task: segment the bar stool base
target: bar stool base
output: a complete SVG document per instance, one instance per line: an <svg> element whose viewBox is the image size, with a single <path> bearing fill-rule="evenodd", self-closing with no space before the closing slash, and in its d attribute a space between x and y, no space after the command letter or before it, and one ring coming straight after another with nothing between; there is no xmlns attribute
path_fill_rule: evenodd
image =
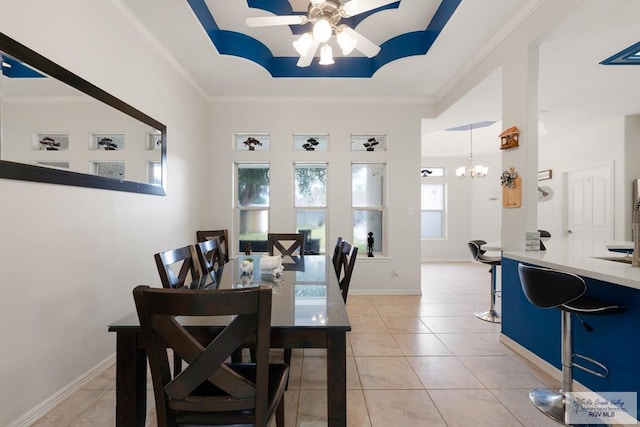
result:
<svg viewBox="0 0 640 427"><path fill-rule="evenodd" d="M500 316L497 311L493 310L485 311L487 312L482 312L474 313L475 316L481 320L493 323L501 323Z"/></svg>
<svg viewBox="0 0 640 427"><path fill-rule="evenodd" d="M549 417L562 424L570 426L582 426L587 424L567 424L565 416L565 397L563 393L555 391L542 389L534 389L529 394L529 398L535 407Z"/></svg>

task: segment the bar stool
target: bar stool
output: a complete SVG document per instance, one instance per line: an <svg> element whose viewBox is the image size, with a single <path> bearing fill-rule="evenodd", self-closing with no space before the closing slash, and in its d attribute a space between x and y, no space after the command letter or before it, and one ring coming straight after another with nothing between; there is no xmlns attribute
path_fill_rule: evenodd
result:
<svg viewBox="0 0 640 427"><path fill-rule="evenodd" d="M586 291L586 283L582 278L574 274L550 269L519 264L518 271L523 292L528 300L535 306L541 308L556 308L562 311L561 324L561 352L562 374L562 389L558 392L553 390L535 389L529 393L530 400L540 411L559 422L567 424L565 405L565 394L573 391L573 380L572 369L575 367L592 374L604 378L608 376L608 370L604 364L589 357L573 353L571 324L572 312L589 333L594 329L580 318L580 314L589 314L604 315L622 312L625 308L608 302L585 295ZM578 358L589 363L603 371L599 372L573 362L573 358Z"/></svg>
<svg viewBox="0 0 640 427"><path fill-rule="evenodd" d="M482 320L494 323L500 323L500 316L495 309L495 299L497 294L496 287L496 267L501 265L501 258L486 256L485 251L481 249L481 246L487 242L483 240L472 240L467 243L474 260L491 266L490 272L491 274L490 299L490 310L483 312L473 313L476 317Z"/></svg>

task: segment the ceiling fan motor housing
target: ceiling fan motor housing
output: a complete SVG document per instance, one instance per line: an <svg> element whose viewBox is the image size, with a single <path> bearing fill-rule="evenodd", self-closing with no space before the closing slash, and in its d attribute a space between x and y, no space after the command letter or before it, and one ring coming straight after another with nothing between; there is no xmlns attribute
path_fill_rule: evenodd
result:
<svg viewBox="0 0 640 427"><path fill-rule="evenodd" d="M339 1L335 0L325 0L324 2L316 5L312 2L310 2L308 10L308 22L316 23L320 19L325 18L331 24L332 28L336 27L343 16L341 13L341 5Z"/></svg>

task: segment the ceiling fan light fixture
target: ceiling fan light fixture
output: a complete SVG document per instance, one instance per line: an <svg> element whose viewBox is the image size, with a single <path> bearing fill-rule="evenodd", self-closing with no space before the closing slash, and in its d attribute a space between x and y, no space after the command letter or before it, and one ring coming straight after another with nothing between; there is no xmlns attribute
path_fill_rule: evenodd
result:
<svg viewBox="0 0 640 427"><path fill-rule="evenodd" d="M312 5L318 7L324 4L325 2L325 0L312 0L310 1Z"/></svg>
<svg viewBox="0 0 640 427"><path fill-rule="evenodd" d="M343 55L348 55L356 48L357 42L355 38L354 38L346 32L341 30L346 26L341 25L337 34L337 41L340 46L342 50Z"/></svg>
<svg viewBox="0 0 640 427"><path fill-rule="evenodd" d="M313 43L313 37L311 33L307 32L302 35L299 39L293 42L293 46L300 56L306 56L308 53L310 48Z"/></svg>
<svg viewBox="0 0 640 427"><path fill-rule="evenodd" d="M318 42L323 43L327 42L330 38L332 34L332 28L331 24L327 18L323 17L317 20L313 27L313 36Z"/></svg>
<svg viewBox="0 0 640 427"><path fill-rule="evenodd" d="M335 63L334 58L333 60L333 55L331 46L325 43L322 47L321 50L320 59L319 64L324 65L330 65Z"/></svg>

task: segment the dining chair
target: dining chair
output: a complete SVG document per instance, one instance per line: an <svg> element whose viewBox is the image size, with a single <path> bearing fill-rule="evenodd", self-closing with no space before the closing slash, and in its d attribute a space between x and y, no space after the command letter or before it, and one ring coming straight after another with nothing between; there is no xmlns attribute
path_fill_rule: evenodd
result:
<svg viewBox="0 0 640 427"><path fill-rule="evenodd" d="M194 259L192 245L157 253L154 256L155 260L163 288L178 288L184 286L189 274L191 275L191 280L198 279L201 275ZM176 274L175 270L179 272Z"/></svg>
<svg viewBox="0 0 640 427"><path fill-rule="evenodd" d="M339 262L340 266L339 272L337 272L338 281L344 302L346 303L351 280L357 257L358 249L357 247L352 245L347 241L343 240L340 246L340 250L338 262Z"/></svg>
<svg viewBox="0 0 640 427"><path fill-rule="evenodd" d="M227 425L246 424L267 427L274 415L278 426L284 426L284 391L289 372L288 365L269 362L272 293L270 287L263 285L253 288L214 290L163 289L139 286L132 290L141 328L143 343L149 359L155 401L158 426L199 425ZM231 353L247 342L255 343L256 363L226 363ZM224 320L221 332L184 328L181 323L197 324L198 317L207 316L207 322L216 317ZM172 374L169 368L169 348L188 363L180 375Z"/></svg>
<svg viewBox="0 0 640 427"><path fill-rule="evenodd" d="M357 256L358 248L350 244L345 240L341 238L337 238L340 243L338 248L337 263L333 263L336 271L338 282L344 303L346 304L349 287ZM284 348L284 361L289 367L291 363L292 353L292 348ZM334 251L334 257L336 256Z"/></svg>
<svg viewBox="0 0 640 427"><path fill-rule="evenodd" d="M219 272L224 263L221 245L219 238L215 237L214 238L199 242L194 245L200 267L201 274L215 273Z"/></svg>
<svg viewBox="0 0 640 427"><path fill-rule="evenodd" d="M221 244L220 248L222 252L223 258L225 263L229 261L230 257L228 231L228 229L222 229L218 230L200 230L196 231L197 241L202 242L215 238L219 239Z"/></svg>
<svg viewBox="0 0 640 427"><path fill-rule="evenodd" d="M209 239L199 242L194 245L199 263L202 276L209 274L213 282L203 281L207 289L217 288L220 282L222 274L224 273L224 262L222 256L222 249L219 237L211 237ZM238 349L232 356L232 361L237 362L242 361L242 349Z"/></svg>
<svg viewBox="0 0 640 427"><path fill-rule="evenodd" d="M297 255L303 258L304 254L305 239L303 233L268 233L267 246L267 250L270 255L293 256Z"/></svg>
<svg viewBox="0 0 640 427"><path fill-rule="evenodd" d="M340 259L340 255L341 245L344 239L340 236L339 236L336 241L334 248L332 259L332 263L337 276L339 279L340 273L340 269L341 269L339 261Z"/></svg>
<svg viewBox="0 0 640 427"><path fill-rule="evenodd" d="M197 268L193 252L192 246L187 246L154 254L155 260L163 288L172 288L174 289L183 287L191 275L191 281L201 277L201 271ZM174 365L174 371L179 373L182 369L182 361L178 356L173 359ZM176 276L176 269L178 272Z"/></svg>

